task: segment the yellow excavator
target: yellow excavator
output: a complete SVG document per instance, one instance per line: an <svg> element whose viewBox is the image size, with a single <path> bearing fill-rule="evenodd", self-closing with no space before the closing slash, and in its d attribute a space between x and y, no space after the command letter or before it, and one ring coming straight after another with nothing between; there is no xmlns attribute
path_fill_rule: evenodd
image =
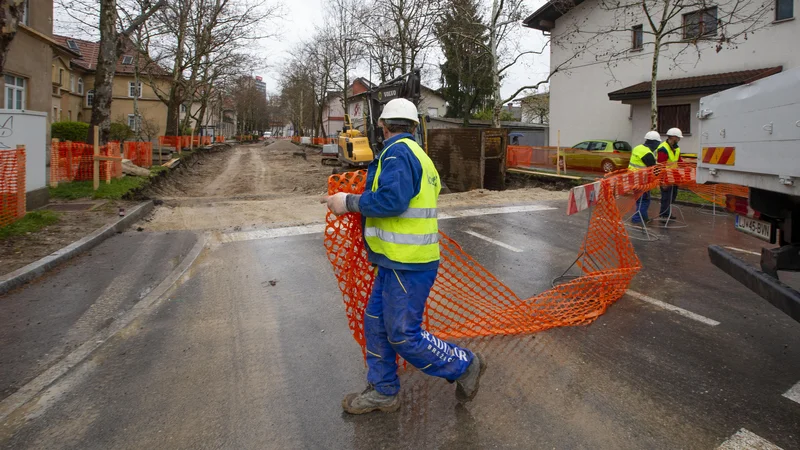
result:
<svg viewBox="0 0 800 450"><path fill-rule="evenodd" d="M365 93L364 118L365 133L359 130L353 126L350 114L345 114L345 124L338 136L338 151L337 160L342 166L334 169L334 173L347 171L367 167L382 150L384 139L382 129L378 123L384 105L394 98L405 98L418 105L420 101L421 86L419 69L415 69L409 73L396 78L371 89ZM427 153L427 123L428 117L420 115L415 139Z"/></svg>

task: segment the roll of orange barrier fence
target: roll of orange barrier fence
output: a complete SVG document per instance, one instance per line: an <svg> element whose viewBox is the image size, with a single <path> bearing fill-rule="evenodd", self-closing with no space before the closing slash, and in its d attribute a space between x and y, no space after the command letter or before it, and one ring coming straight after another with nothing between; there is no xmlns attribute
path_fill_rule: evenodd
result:
<svg viewBox="0 0 800 450"><path fill-rule="evenodd" d="M673 167L659 166L635 172L624 171L605 178L593 184L592 216L575 264L582 273L572 280L529 298L521 298L468 254L452 239L440 232L441 261L438 276L429 297L424 319L425 328L443 339L531 333L557 327L591 323L624 294L641 265L623 224L620 211L630 209L638 195L662 184L676 184L706 194L712 189L716 196L730 193L742 193L747 189L732 185L700 186L695 183L695 170L692 164L681 164ZM351 333L364 352L363 314L374 282L374 271L369 264L361 233L361 220L358 214L350 213L337 217L329 212L326 218L324 244L342 295ZM362 193L365 185L365 171L331 175L328 185L329 195L339 192Z"/></svg>

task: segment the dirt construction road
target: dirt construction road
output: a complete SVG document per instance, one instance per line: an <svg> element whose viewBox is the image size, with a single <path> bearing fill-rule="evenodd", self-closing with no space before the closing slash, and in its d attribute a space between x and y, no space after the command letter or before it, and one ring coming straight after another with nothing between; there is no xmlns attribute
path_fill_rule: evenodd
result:
<svg viewBox="0 0 800 450"><path fill-rule="evenodd" d="M326 208L318 202L327 193L327 179L331 172L331 167L322 165L319 150L301 147L286 141L277 141L270 144L243 145L205 157L154 188L147 194L164 202L151 216L137 226L147 231L188 230L205 230L228 231L301 225L324 222ZM567 198L565 192L540 189L519 189L502 192L478 191L440 196L440 208L527 203L544 200Z"/></svg>

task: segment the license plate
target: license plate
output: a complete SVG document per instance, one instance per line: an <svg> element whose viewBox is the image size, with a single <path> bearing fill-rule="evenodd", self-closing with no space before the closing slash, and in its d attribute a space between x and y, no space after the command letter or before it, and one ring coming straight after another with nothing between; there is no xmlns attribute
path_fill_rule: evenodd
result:
<svg viewBox="0 0 800 450"><path fill-rule="evenodd" d="M735 215L735 228L740 231L750 234L760 239L770 242L774 242L773 235L774 237L774 228L771 223L746 217L745 216Z"/></svg>

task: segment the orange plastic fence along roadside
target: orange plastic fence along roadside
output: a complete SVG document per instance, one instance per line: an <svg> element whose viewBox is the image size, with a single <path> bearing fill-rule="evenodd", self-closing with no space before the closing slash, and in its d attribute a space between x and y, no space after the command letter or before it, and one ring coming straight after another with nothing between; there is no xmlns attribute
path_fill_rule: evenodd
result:
<svg viewBox="0 0 800 450"><path fill-rule="evenodd" d="M148 168L152 166L153 157L152 156L152 142L131 142L129 141L124 144L125 148L124 153L124 157L132 162L139 167Z"/></svg>
<svg viewBox="0 0 800 450"><path fill-rule="evenodd" d="M51 151L50 180L59 182L86 181L93 180L93 170L94 154L93 146L89 144L66 141L53 144ZM100 169L100 180L108 180L114 178L119 178L123 175L121 159L117 161L101 161L99 165ZM100 155L121 158L120 146L118 142L110 142L100 148Z"/></svg>
<svg viewBox="0 0 800 450"><path fill-rule="evenodd" d="M611 189L602 189L577 264L583 276L529 298L521 298L460 248L455 241L441 232L441 262L438 276L428 301L424 319L425 328L444 339L455 338L530 333L560 326L587 324L606 311L609 305L620 298L641 266L625 230ZM338 217L328 213L325 234L325 246L343 297L350 328L356 341L364 348L363 316L374 279L361 236L360 215L348 214ZM365 172L353 172L329 177L329 195L338 192L359 193L364 190Z"/></svg>
<svg viewBox="0 0 800 450"><path fill-rule="evenodd" d="M0 150L0 228L8 225L25 216L26 212L26 191L25 187L26 179L26 156L25 149Z"/></svg>

